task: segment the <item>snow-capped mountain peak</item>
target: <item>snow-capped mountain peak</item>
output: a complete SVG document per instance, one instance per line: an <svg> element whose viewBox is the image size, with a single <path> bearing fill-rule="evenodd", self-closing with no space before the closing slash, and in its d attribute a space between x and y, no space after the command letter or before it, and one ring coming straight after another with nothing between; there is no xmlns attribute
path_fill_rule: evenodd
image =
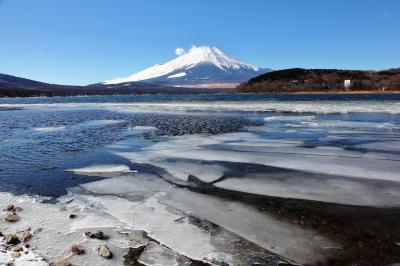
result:
<svg viewBox="0 0 400 266"><path fill-rule="evenodd" d="M231 68L236 69L240 69L238 68L244 67L258 71L259 69L258 67L239 61L225 54L219 49L215 47L203 46L198 46L200 47L193 46L188 53L182 55L174 60L172 60L181 63L189 68L202 63L210 63L214 65L223 70L226 70Z"/></svg>
<svg viewBox="0 0 400 266"><path fill-rule="evenodd" d="M152 83L175 85L201 83L207 83L207 80L214 82L222 82L230 75L229 82L240 82L245 81L253 76L260 74L260 69L256 66L239 61L227 55L217 48L208 46L193 46L187 53L183 52L183 49L180 49L180 56L164 64L158 64L127 77L119 78L105 81L104 84L116 84L125 82L144 81ZM243 77L233 78L236 72L240 72ZM247 74L243 76L244 72Z"/></svg>

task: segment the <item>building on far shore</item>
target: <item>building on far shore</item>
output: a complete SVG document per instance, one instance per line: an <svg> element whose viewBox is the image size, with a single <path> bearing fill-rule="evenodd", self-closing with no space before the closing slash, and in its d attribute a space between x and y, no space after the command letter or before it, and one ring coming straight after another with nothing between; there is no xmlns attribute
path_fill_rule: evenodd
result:
<svg viewBox="0 0 400 266"><path fill-rule="evenodd" d="M349 90L352 84L351 85L351 80L344 80L344 88L347 90Z"/></svg>

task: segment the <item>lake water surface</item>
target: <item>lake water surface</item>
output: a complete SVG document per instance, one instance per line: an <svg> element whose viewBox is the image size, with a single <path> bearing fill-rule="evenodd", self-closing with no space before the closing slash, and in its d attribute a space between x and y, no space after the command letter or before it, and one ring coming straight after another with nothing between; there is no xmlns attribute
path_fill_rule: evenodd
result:
<svg viewBox="0 0 400 266"><path fill-rule="evenodd" d="M190 214L223 228L247 241L281 256L302 263L320 261L327 255L323 245L340 245L334 241L274 219L236 200L226 199L226 195L251 195L260 199L267 197L379 208L400 208L400 94L352 95L223 95L173 95L69 97L39 98L0 98L0 189L5 192L52 197L59 200L65 198L98 204L120 223L125 223L135 229L141 228L172 249L193 259L237 262L244 258L272 265L277 258L267 256L259 250L249 247L239 250L220 244L221 238L234 239L229 233L216 233L210 238L215 242L204 244L210 239L192 228L193 220L180 225L173 221L181 217L167 207ZM167 226L194 236L203 243L203 252L196 250L196 240L182 247L175 235L167 235L164 230ZM116 204L125 210L127 214L105 208ZM132 213L140 213L140 218L131 219ZM276 224L273 230L265 224Z"/></svg>

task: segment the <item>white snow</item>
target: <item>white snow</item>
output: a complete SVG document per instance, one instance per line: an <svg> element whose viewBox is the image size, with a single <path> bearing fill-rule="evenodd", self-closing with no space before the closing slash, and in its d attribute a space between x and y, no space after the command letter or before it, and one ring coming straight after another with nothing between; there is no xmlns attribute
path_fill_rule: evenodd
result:
<svg viewBox="0 0 400 266"><path fill-rule="evenodd" d="M168 79L182 77L188 75L184 72L181 72L170 76L168 76Z"/></svg>
<svg viewBox="0 0 400 266"><path fill-rule="evenodd" d="M110 119L106 120L90 120L79 124L77 125L90 126L103 126L116 124L126 122L123 120L113 120Z"/></svg>
<svg viewBox="0 0 400 266"><path fill-rule="evenodd" d="M25 247L23 252L20 252L21 256L18 258L12 258L12 251L10 250L5 251L1 250L0 253L0 265L8 265L7 263L9 263L13 262L14 263L9 265L19 266L48 266L49 264L40 256L38 256L30 250L27 250ZM0 237L1 241L3 237Z"/></svg>
<svg viewBox="0 0 400 266"><path fill-rule="evenodd" d="M131 170L128 166L124 165L118 165L113 164L109 165L94 165L86 167L65 170L65 171L79 174L102 173L125 173L136 172L135 170Z"/></svg>
<svg viewBox="0 0 400 266"><path fill-rule="evenodd" d="M259 71L259 68L253 65L242 62L231 57L225 54L219 49L215 47L203 46L194 46L186 53L184 53L177 58L164 64L158 64L130 76L104 81L103 84L117 84L126 82L139 81L151 79L156 77L160 77L179 70L183 71L188 70L200 64L207 63L214 65L222 70L233 70L243 68L255 71Z"/></svg>
<svg viewBox="0 0 400 266"><path fill-rule="evenodd" d="M252 112L268 112L272 111L281 112L326 114L335 113L352 113L356 112L365 113L379 113L400 114L400 101L394 101L322 101L318 102L314 101L304 101L300 102L286 101L214 101L210 102L193 101L189 102L170 102L164 103L160 102L124 103L67 103L39 104L0 104L0 107L10 108L37 109L45 109L86 108L102 108L125 112L151 112L158 113L171 112L169 113L196 111L210 111L227 112L231 111Z"/></svg>
<svg viewBox="0 0 400 266"><path fill-rule="evenodd" d="M132 130L145 131L153 131L158 129L156 127L148 126L135 126L131 128L128 129Z"/></svg>
<svg viewBox="0 0 400 266"><path fill-rule="evenodd" d="M64 126L60 126L58 127L41 127L33 128L34 131L45 132L53 132L63 130L66 128Z"/></svg>
<svg viewBox="0 0 400 266"><path fill-rule="evenodd" d="M301 115L297 116L270 116L263 119L266 121L288 121L286 122L295 121L306 121L311 120L315 118L315 116L308 116Z"/></svg>

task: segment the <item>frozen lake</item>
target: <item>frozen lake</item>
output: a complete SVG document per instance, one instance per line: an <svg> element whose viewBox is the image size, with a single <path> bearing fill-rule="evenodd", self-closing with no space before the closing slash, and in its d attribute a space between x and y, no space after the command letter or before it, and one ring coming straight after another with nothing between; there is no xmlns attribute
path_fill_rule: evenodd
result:
<svg viewBox="0 0 400 266"><path fill-rule="evenodd" d="M400 95L191 95L183 96L116 96L49 98L0 98L0 175L1 203L14 199L33 208L32 196L49 197L59 202L47 209L37 204L42 214L48 212L57 213L60 204L69 211L79 212L78 219L63 225L61 230L74 234L85 228L97 227L143 231L162 245L150 244L140 258L143 262L154 260L162 247L170 248L160 265L172 265L172 261L191 259L218 265L248 265L250 261L270 265L286 259L300 264L326 262L346 246L342 237L336 238L314 227L305 225L292 214L275 213L278 209L274 201L288 201L307 206L313 204L366 210L399 210L400 203ZM126 251L129 245L114 245L119 252ZM266 204L275 204L269 212ZM46 246L40 240L36 240L38 246ZM243 246L235 245L242 240ZM50 258L57 258L56 252Z"/></svg>

